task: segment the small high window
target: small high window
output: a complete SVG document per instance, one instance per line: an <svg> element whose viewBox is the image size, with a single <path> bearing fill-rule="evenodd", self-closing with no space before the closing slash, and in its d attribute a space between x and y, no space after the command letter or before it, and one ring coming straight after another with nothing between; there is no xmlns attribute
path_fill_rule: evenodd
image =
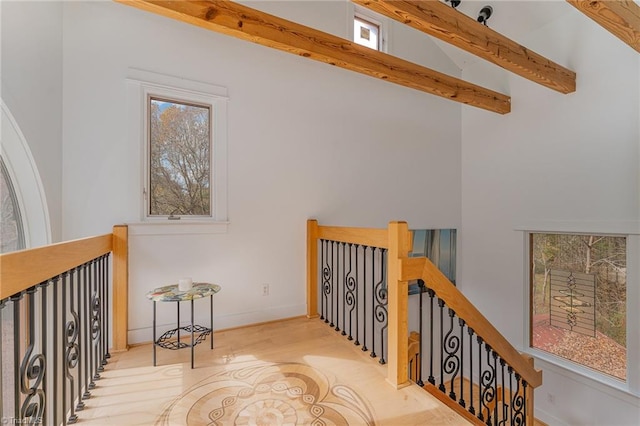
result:
<svg viewBox="0 0 640 426"><path fill-rule="evenodd" d="M357 15L354 18L354 42L361 45L377 50L381 50L381 25Z"/></svg>
<svg viewBox="0 0 640 426"><path fill-rule="evenodd" d="M531 329L530 346L621 380L626 380L627 366L627 289L626 285L627 255L626 237L617 236L534 233L530 235L530 300Z"/></svg>

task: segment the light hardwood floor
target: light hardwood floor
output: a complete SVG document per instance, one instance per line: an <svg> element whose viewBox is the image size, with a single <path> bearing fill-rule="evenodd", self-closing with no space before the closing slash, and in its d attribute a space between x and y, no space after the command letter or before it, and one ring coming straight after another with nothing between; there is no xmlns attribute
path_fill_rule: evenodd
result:
<svg viewBox="0 0 640 426"><path fill-rule="evenodd" d="M166 425L295 424L449 425L468 425L468 422L414 384L396 391L385 380L386 369L318 319L299 318L280 322L214 333L214 349L210 350L208 340L196 347L196 369L190 369L190 354L188 350L171 351L158 348L158 367L152 367L152 348L150 344L137 346L126 352L113 355L84 410L78 414L84 425Z"/></svg>

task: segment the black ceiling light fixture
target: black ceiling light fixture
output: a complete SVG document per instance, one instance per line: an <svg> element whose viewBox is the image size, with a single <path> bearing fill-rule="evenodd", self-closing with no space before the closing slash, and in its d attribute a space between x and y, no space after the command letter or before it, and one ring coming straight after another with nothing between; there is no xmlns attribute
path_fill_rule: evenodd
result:
<svg viewBox="0 0 640 426"><path fill-rule="evenodd" d="M456 8L460 5L461 1L462 0L445 0L445 2L451 3L451 7L455 9Z"/></svg>
<svg viewBox="0 0 640 426"><path fill-rule="evenodd" d="M478 16L477 21L485 25L486 27L487 23L487 20L491 17L493 10L491 6L488 5L483 7L480 11Z"/></svg>

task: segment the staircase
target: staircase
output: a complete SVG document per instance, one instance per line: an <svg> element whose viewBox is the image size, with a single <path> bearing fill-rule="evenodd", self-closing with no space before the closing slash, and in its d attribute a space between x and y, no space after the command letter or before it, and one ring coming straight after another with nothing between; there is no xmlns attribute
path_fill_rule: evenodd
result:
<svg viewBox="0 0 640 426"><path fill-rule="evenodd" d="M426 257L407 257L411 248L411 234L405 222L390 222L388 229L351 228L319 226L314 219L308 222L307 261L307 278L308 318L319 317L364 351L371 350L370 356L387 365L387 382L398 388L414 382L474 424L499 425L534 425L534 389L542 384L542 373L534 368L532 358L518 352L436 266ZM418 281L419 312L409 311L409 281ZM409 319L418 316L419 332L409 333Z"/></svg>

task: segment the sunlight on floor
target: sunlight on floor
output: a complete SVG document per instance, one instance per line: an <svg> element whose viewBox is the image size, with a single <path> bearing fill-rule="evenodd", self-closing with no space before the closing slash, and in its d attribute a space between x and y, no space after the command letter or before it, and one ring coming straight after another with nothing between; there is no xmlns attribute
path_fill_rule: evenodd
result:
<svg viewBox="0 0 640 426"><path fill-rule="evenodd" d="M214 350L205 345L196 346L195 369L190 369L190 351L158 350L158 367L152 367L151 344L135 346L127 352L114 354L86 405L86 409L78 413L83 423L90 425L199 425L260 424L269 425L292 424L310 424L317 420L330 424L402 425L407 424L452 425L467 425L466 421L413 384L397 391L385 381L387 367L382 365L319 321L299 319L278 323L216 333Z"/></svg>

